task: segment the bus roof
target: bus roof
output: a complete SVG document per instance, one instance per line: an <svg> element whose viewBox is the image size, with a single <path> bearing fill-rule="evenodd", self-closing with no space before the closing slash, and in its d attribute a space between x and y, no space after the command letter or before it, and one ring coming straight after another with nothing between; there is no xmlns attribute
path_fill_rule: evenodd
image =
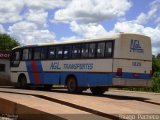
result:
<svg viewBox="0 0 160 120"><path fill-rule="evenodd" d="M133 33L111 33L104 36L92 38L82 39L75 40L77 39L73 40L74 39L62 41L58 42L59 41L48 43L43 43L32 45L16 46L18 47L13 48L13 51L15 49L28 47L32 47L45 46L58 45L73 44L78 43L93 42L105 40L114 40L118 39L121 35L130 34L132 34L133 36ZM134 33L134 35L141 35L142 34L136 34ZM144 36L143 34L142 36Z"/></svg>

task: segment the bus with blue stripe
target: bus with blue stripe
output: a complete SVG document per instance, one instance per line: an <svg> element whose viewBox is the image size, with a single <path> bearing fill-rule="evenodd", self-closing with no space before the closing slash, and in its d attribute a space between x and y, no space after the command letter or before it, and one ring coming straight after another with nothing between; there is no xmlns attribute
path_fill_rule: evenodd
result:
<svg viewBox="0 0 160 120"><path fill-rule="evenodd" d="M24 88L31 85L36 86L42 86L47 89L51 89L53 85L62 85L66 86L69 92L73 93L77 92L81 92L89 88L93 94L102 94L107 91L109 87L145 87L151 85L152 69L152 60L151 41L149 37L143 35L137 34L124 33L116 34L100 38L88 39L78 41L57 43L50 44L32 45L21 46L17 47L12 50L11 61L11 80L15 83L17 87Z"/></svg>

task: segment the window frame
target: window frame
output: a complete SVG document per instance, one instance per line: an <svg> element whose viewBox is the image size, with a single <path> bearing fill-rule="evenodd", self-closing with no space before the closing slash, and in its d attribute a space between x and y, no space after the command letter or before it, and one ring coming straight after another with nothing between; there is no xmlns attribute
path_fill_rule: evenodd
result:
<svg viewBox="0 0 160 120"><path fill-rule="evenodd" d="M24 61L29 61L33 59L33 49L36 47L30 48L31 47L27 47L25 48L24 48L20 51L22 51L21 54L21 60ZM28 49L28 58L27 59L23 59L23 50L26 50L24 49ZM31 57L30 55L31 52Z"/></svg>
<svg viewBox="0 0 160 120"><path fill-rule="evenodd" d="M72 44L68 45L70 44L66 45L64 45L63 48L63 53L62 51L63 55L63 59L72 59L72 53L73 45ZM65 58L65 53L64 55L65 50L67 47L70 48L68 55L69 56ZM66 48L65 49L65 47L66 47Z"/></svg>
<svg viewBox="0 0 160 120"><path fill-rule="evenodd" d="M96 57L99 58L104 58L105 56L105 48L106 42L102 41L97 43L96 53ZM101 55L100 57L98 54L98 48L99 44L103 44L104 45L103 48L104 46L103 52L103 56Z"/></svg>
<svg viewBox="0 0 160 120"><path fill-rule="evenodd" d="M56 50L55 49L56 53L55 51L56 55L55 53L55 59L58 60L63 60L63 51L64 53L63 48L64 45L58 45L60 46L55 46ZM60 49L61 47L62 52L61 57L56 56L58 55L57 51L58 53L58 49Z"/></svg>
<svg viewBox="0 0 160 120"><path fill-rule="evenodd" d="M20 63L20 62L22 59L22 50L20 49L15 49L17 50L13 50L11 54L10 62L10 66L13 67L18 67ZM17 53L15 52L19 52L19 59L14 59L13 61L12 57L14 56L13 54ZM16 62L17 62L17 64L13 63ZM17 56L15 56L15 57L16 57Z"/></svg>
<svg viewBox="0 0 160 120"><path fill-rule="evenodd" d="M114 48L115 40L111 40L113 41L106 41L105 44L105 53L104 54L105 58L113 58L114 54ZM112 47L110 48L112 48L111 55L110 56L106 56L106 44L108 43L112 43Z"/></svg>
<svg viewBox="0 0 160 120"><path fill-rule="evenodd" d="M6 64L4 64L0 63L0 72L6 72Z"/></svg>
<svg viewBox="0 0 160 120"><path fill-rule="evenodd" d="M80 43L75 43L77 44L72 44L72 50L71 55L72 53L72 58L70 59L81 59L82 58L81 54L82 56L82 44ZM80 52L79 55L75 57L73 57L73 54L75 49L74 48L75 46L79 46L80 50L79 48Z"/></svg>
<svg viewBox="0 0 160 120"><path fill-rule="evenodd" d="M56 59L56 47L54 46L48 46L47 54L48 52L47 56L47 60L52 60ZM53 49L54 49L54 57L50 57L50 50Z"/></svg>
<svg viewBox="0 0 160 120"><path fill-rule="evenodd" d="M114 54L115 39L114 41L114 39L112 40L105 40L89 42L84 42L76 43L66 44L52 45L44 46L36 47L38 46L33 47L29 47L19 48L15 50L12 51L16 52L14 51L19 51L20 53L20 60L22 61L39 60L64 60L68 59L72 60L77 59L108 59L113 58ZM105 55L106 53L104 53L104 56L102 57L97 55L98 44L101 43L105 43L105 49L104 51L106 52L106 43L107 43L110 42L112 43L112 51L110 56L109 57ZM94 57L89 57L89 48L91 44L95 44L95 53ZM28 52L28 59L23 59L23 51L26 49L28 49L28 51L31 51L31 58L29 60L29 54L30 52ZM40 49L40 59L34 59L34 51L37 47L38 48ZM69 57L65 58L64 57L64 51L66 46L70 46L71 47L70 50ZM87 45L88 52L86 57L82 56L82 49L84 45ZM79 48L80 52L78 56L74 57L73 50L74 50L74 46L79 46ZM49 57L50 55L49 53L51 48L54 49L55 54L53 58ZM45 58L43 58L41 57L42 55L42 49L46 49L46 53L47 51ZM61 57L57 57L57 50L59 49L63 50L62 51Z"/></svg>
<svg viewBox="0 0 160 120"><path fill-rule="evenodd" d="M82 43L81 46L81 59L88 59L89 57L89 46L90 42L88 43ZM88 51L87 55L88 56L84 57L82 51L83 45L87 45Z"/></svg>
<svg viewBox="0 0 160 120"><path fill-rule="evenodd" d="M36 47L32 48L32 54L31 57L32 55L31 60L41 60L41 55L42 47ZM40 53L38 54L40 54L39 58L35 59L35 49L40 49ZM29 58L29 53L28 56Z"/></svg>
<svg viewBox="0 0 160 120"><path fill-rule="evenodd" d="M91 42L90 44L89 42L88 49L88 58L92 58L90 59L94 58L97 58L96 54L97 50L96 52L97 48L97 43L95 42ZM94 56L90 56L90 45L93 44L95 45L94 51L94 55L93 53Z"/></svg>
<svg viewBox="0 0 160 120"><path fill-rule="evenodd" d="M41 47L40 60L47 60L48 58L48 51L49 47L45 46ZM46 49L45 53L45 57L43 59L42 57L42 53L43 49Z"/></svg>

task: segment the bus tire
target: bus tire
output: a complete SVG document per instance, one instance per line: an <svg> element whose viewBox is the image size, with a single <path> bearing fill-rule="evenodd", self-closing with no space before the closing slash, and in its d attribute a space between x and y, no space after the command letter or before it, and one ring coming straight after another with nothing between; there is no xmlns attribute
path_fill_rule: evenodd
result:
<svg viewBox="0 0 160 120"><path fill-rule="evenodd" d="M91 87L90 90L91 91L93 95L101 95L105 93L106 89L102 87Z"/></svg>
<svg viewBox="0 0 160 120"><path fill-rule="evenodd" d="M79 93L80 91L79 92L78 87L76 79L74 76L69 76L67 79L67 89L69 93Z"/></svg>
<svg viewBox="0 0 160 120"><path fill-rule="evenodd" d="M26 75L20 75L18 79L17 87L21 89L25 89L29 86L27 84L27 80L25 76Z"/></svg>

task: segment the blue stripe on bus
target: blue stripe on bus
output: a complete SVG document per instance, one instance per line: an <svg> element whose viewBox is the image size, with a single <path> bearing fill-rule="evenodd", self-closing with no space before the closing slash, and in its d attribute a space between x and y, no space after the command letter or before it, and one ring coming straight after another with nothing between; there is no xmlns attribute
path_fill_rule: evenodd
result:
<svg viewBox="0 0 160 120"><path fill-rule="evenodd" d="M44 74L41 61L35 61L35 62L37 66L40 79L41 83L42 84L43 84L43 80L44 78L43 74Z"/></svg>
<svg viewBox="0 0 160 120"><path fill-rule="evenodd" d="M135 74L133 73L124 72L123 71L122 76L121 78L132 79L145 79L143 80L151 79L151 75L149 74L144 73L140 73L136 74L139 75L137 77L133 75ZM113 73L113 77L115 78L118 76L116 74L118 73Z"/></svg>
<svg viewBox="0 0 160 120"><path fill-rule="evenodd" d="M28 73L30 81L31 84L35 84L36 82L36 80L34 74L32 63L32 61L26 61L25 64L26 62L26 66ZM44 78L43 74L45 74L43 72L42 65L40 61L35 61L35 63L38 69L39 70L35 72L38 72L40 76L39 76L41 84L43 84L43 76Z"/></svg>
<svg viewBox="0 0 160 120"><path fill-rule="evenodd" d="M44 72L42 66L41 61L36 61L36 64L38 68L38 71L40 75L40 77L42 84L60 84L64 85L65 83L65 81L68 75L72 75L76 76L77 81L79 86L85 87L90 86L99 86L112 85L112 78L120 78L115 75L118 73L94 73L76 72ZM138 77L134 77L134 74L132 73L123 72L122 77L121 76L122 80L124 78L132 80L137 79L139 79L150 80L151 78L150 74L148 74L142 73L138 74ZM33 73L31 61L26 61L26 65L29 76L31 83L31 84L35 84L34 74Z"/></svg>
<svg viewBox="0 0 160 120"><path fill-rule="evenodd" d="M78 86L84 87L91 86L96 86L105 85L103 86L108 85L112 85L112 74L100 74L90 73L74 72L66 72L60 73L60 72L58 73L44 73L44 84L58 84L65 85L65 82L68 75L74 75L76 78Z"/></svg>

